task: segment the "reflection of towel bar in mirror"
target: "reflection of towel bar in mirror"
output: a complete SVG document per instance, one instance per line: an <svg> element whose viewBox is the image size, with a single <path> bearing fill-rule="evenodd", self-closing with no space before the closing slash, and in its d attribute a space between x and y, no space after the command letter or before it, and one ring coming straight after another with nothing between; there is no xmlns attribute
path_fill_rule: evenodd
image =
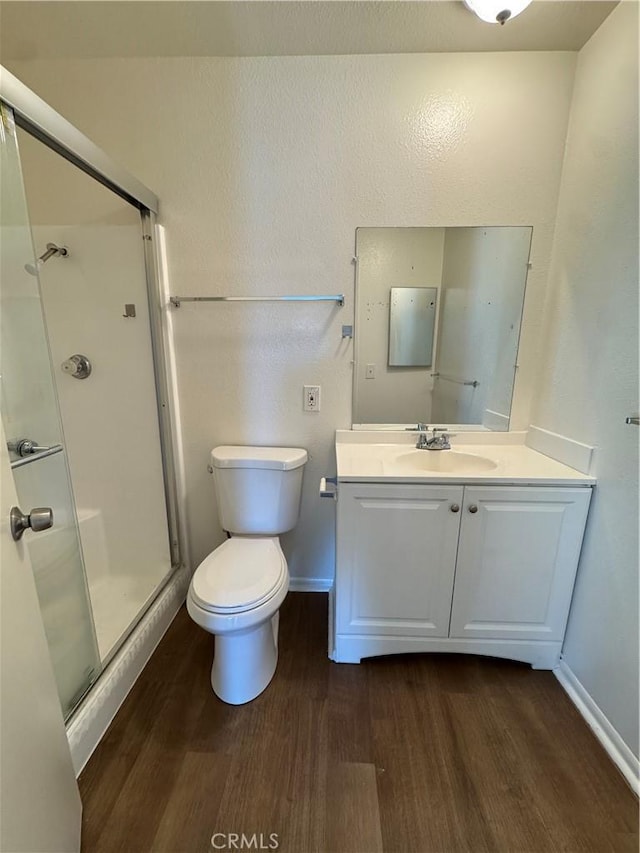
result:
<svg viewBox="0 0 640 853"><path fill-rule="evenodd" d="M640 425L640 416L633 416L625 418L625 422L627 424L636 425Z"/></svg>
<svg viewBox="0 0 640 853"><path fill-rule="evenodd" d="M174 296L170 297L170 303L177 308L180 307L181 302L275 302L279 301L288 302L335 302L342 307L344 304L344 294L337 294L333 295L323 295L261 296Z"/></svg>
<svg viewBox="0 0 640 853"><path fill-rule="evenodd" d="M471 386L475 388L479 386L479 381L475 380L462 380L447 376L438 372L429 374L433 377L439 378L443 380L462 385L467 386Z"/></svg>

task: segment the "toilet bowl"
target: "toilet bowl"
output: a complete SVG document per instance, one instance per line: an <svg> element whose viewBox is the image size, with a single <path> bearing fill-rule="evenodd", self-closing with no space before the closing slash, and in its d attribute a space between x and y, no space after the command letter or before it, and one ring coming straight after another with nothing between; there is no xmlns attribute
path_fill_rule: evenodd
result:
<svg viewBox="0 0 640 853"><path fill-rule="evenodd" d="M277 665L278 611L287 593L289 584L288 568L277 538L256 538L232 537L207 557L197 570L189 589L187 608L192 619L204 629L215 635L215 654L211 672L212 688L218 697L229 704L244 704L259 695L270 683Z"/></svg>
<svg viewBox="0 0 640 853"><path fill-rule="evenodd" d="M303 467L307 458L306 451L294 448L220 447L212 451L211 456L221 524L233 535L203 560L194 573L187 597L187 611L195 622L215 637L215 651L211 674L211 683L214 693L225 702L236 705L249 702L263 692L272 679L277 667L279 608L287 594L289 583L288 568L277 534L293 528L298 518Z"/></svg>

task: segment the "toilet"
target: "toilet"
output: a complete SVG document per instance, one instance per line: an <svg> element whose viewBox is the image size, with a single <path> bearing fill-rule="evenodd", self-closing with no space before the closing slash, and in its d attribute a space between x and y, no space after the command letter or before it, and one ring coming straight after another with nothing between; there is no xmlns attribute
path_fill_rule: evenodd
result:
<svg viewBox="0 0 640 853"><path fill-rule="evenodd" d="M288 568L278 537L296 526L299 514L303 469L307 459L307 450L294 448L243 446L220 446L210 452L220 524L230 537L203 560L194 573L187 596L187 612L197 624L215 636L215 652L211 675L212 690L222 701L236 705L247 703L264 691L273 677L277 665L279 608L286 596L289 584Z"/></svg>

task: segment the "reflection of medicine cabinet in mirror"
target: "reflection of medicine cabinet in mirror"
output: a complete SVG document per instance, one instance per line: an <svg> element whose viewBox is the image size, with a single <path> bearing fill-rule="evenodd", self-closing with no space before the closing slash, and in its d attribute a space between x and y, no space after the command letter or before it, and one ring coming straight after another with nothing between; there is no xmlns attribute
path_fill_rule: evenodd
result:
<svg viewBox="0 0 640 853"><path fill-rule="evenodd" d="M392 287L390 294L389 331L389 350L388 363L389 367L430 367L432 363L436 310L437 289L429 287Z"/></svg>
<svg viewBox="0 0 640 853"><path fill-rule="evenodd" d="M519 340L532 231L528 226L480 226L476 227L358 228L356 234L356 296L353 424L360 427L427 424L497 430L508 430L517 368Z"/></svg>

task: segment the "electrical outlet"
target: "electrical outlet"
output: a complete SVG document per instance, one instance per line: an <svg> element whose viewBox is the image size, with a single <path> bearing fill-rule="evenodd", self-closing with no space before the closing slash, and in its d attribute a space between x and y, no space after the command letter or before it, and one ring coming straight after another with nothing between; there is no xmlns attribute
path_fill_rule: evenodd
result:
<svg viewBox="0 0 640 853"><path fill-rule="evenodd" d="M318 386L305 385L303 388L303 410L310 412L320 412L320 394L321 388Z"/></svg>

